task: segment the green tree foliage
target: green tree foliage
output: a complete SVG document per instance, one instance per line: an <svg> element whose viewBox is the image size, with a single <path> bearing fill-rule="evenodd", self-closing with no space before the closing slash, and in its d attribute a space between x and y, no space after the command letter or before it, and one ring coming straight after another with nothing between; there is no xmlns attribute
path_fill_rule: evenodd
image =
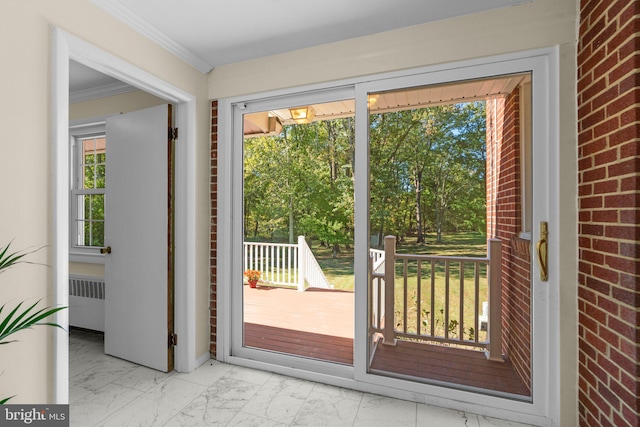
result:
<svg viewBox="0 0 640 427"><path fill-rule="evenodd" d="M82 196L84 204L84 240L83 244L86 246L104 246L104 194L88 194ZM105 181L106 155L103 151L103 153L85 154L84 159L83 172L84 170L83 183L84 189L105 189Z"/></svg>
<svg viewBox="0 0 640 427"><path fill-rule="evenodd" d="M353 162L353 118L316 122L306 125L285 126L279 136L245 138L244 157L244 205L245 237L252 239L281 239L286 235L291 243L297 235L302 234L315 237L329 245L337 252L340 244L349 244L353 235L353 182L352 178Z"/></svg>
<svg viewBox="0 0 640 427"><path fill-rule="evenodd" d="M484 101L371 114L369 131L370 151L370 214L371 234L382 242L383 235L392 234L400 238L415 233L422 243L426 232L436 230L439 243L444 231L462 230L485 231L485 110ZM319 240L333 249L334 256L340 251L340 245L347 245L353 240L354 220L353 170L354 166L354 118L344 118L315 122L305 125L285 125L280 135L246 138L244 142L244 211L245 239L295 241L295 236L301 234Z"/></svg>
<svg viewBox="0 0 640 427"><path fill-rule="evenodd" d="M371 216L372 233L381 237L386 234L394 234L401 237L406 233L415 231L418 242L424 242L423 233L426 229L436 230L437 242L442 242L442 232L448 230L474 230L483 231L485 226L485 106L483 102L445 105L397 112L373 114L370 119L371 169Z"/></svg>

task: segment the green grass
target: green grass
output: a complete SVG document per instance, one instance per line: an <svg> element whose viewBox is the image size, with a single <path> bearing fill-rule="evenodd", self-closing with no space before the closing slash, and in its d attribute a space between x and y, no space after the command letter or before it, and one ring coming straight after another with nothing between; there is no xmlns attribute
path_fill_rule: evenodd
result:
<svg viewBox="0 0 640 427"><path fill-rule="evenodd" d="M474 270L472 265L465 265L464 273L464 284L461 290L459 263L451 263L449 270L449 310L448 327L445 323L445 301L447 297L445 277L445 262L434 263L434 308L431 307L431 263L421 263L421 276L420 297L418 301L418 267L415 261L407 261L407 294L404 293L403 273L404 267L400 260L396 265L395 300L396 329L404 330L406 312L406 332L416 332L419 324L421 332L429 331L433 322L435 331L434 335L443 336L445 327L451 331L451 336L460 336L459 325L462 317L464 321L464 338L468 339L472 337L469 327L474 327L475 304L478 304L478 311L481 315L482 301L487 301L487 291L486 268L482 267L479 272L479 300L475 302ZM415 238L409 238L397 243L397 253L465 257L486 257L486 238L482 233L460 232L444 234L442 243L436 243L435 235L428 234L424 244L417 244ZM331 249L316 244L312 245L312 250L330 283L337 289L352 291L354 279L353 258L353 250L342 250L336 258L332 257ZM463 304L464 316L460 315L460 294L464 295ZM481 331L478 339L483 340L486 334Z"/></svg>
<svg viewBox="0 0 640 427"><path fill-rule="evenodd" d="M447 233L443 237L443 243L436 243L435 234L427 234L425 244L417 244L415 237L397 243L397 252L404 254L416 254L473 257L486 257L486 237L480 233L468 232ZM353 249L346 249L341 246L341 251L334 260L330 247L321 247L318 242L313 242L312 250L322 269L329 281L336 289L353 290L354 276Z"/></svg>

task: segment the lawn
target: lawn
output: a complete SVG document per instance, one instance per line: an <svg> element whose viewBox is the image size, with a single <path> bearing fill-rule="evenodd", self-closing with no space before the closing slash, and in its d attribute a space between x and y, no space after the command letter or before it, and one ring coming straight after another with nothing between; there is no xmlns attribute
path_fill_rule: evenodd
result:
<svg viewBox="0 0 640 427"><path fill-rule="evenodd" d="M471 232L446 233L443 237L443 243L436 243L435 233L426 235L426 243L417 245L415 237L409 238L397 243L397 252L404 254L416 254L449 256L482 257L486 256L486 238L484 234ZM354 274L353 261L353 248L347 249L343 247L335 260L332 256L331 248L320 246L317 242L313 242L312 250L328 280L336 289L353 290L353 278Z"/></svg>
<svg viewBox="0 0 640 427"><path fill-rule="evenodd" d="M452 337L460 336L460 321L464 320L462 333L465 339L472 339L477 332L474 326L475 306L482 313L482 302L487 300L487 290L486 269L483 265L479 271L479 299L475 301L474 264L464 264L464 280L462 286L460 280L460 264L456 262L449 265L449 288L447 293L444 262L422 262L420 268L420 296L418 300L418 266L416 261L408 260L405 267L401 260L396 263L395 302L396 329L414 334L419 328L422 333L429 332L433 324L434 336L444 336L445 326ZM397 243L397 253L463 257L486 257L486 238L482 233L460 232L444 234L442 243L436 243L435 235L428 234L424 244L417 244L415 238L409 238ZM343 250L334 259L330 249L314 244L312 249L329 282L337 289L353 290L353 249ZM445 304L448 295L449 303L448 318L445 322ZM406 294L402 276L406 267L407 273L407 281ZM434 271L433 278L433 308L432 306L431 271L432 267ZM463 296L462 315L460 311L460 298L461 292ZM485 333L481 331L478 338L482 341L485 337Z"/></svg>

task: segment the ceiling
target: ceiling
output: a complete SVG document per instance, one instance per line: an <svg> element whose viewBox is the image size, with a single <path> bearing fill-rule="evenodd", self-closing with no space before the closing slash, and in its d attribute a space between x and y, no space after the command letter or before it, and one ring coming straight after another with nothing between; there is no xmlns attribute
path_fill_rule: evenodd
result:
<svg viewBox="0 0 640 427"><path fill-rule="evenodd" d="M318 3L305 3L299 0L113 0L90 0L95 4L204 73L217 66L368 35L429 22L527 2L534 0L327 0ZM71 92L88 91L95 87L114 85L118 82L78 65L71 70Z"/></svg>

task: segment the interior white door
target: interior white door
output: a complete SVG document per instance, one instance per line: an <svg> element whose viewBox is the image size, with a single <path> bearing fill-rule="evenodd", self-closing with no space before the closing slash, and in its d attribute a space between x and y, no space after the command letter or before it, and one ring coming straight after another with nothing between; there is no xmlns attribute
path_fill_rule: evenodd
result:
<svg viewBox="0 0 640 427"><path fill-rule="evenodd" d="M105 353L165 372L171 368L168 347L169 296L168 287L169 254L168 157L167 141L170 106L162 105L112 117L106 120L107 150L105 213L105 246L111 246L111 253L105 256L105 276L106 284L105 307Z"/></svg>

